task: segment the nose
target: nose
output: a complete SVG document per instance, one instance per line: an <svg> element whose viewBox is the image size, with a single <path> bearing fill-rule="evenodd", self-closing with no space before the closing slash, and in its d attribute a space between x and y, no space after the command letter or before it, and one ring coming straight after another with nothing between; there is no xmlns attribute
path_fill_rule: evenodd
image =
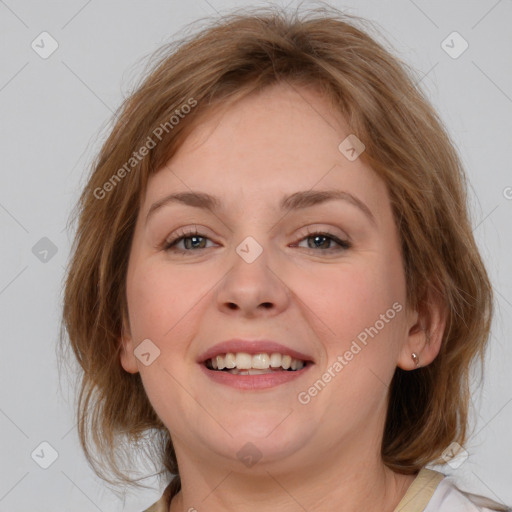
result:
<svg viewBox="0 0 512 512"><path fill-rule="evenodd" d="M291 293L287 285L279 275L279 269L276 261L272 264L267 256L268 251L264 250L254 261L250 262L237 253L232 266L217 289L216 298L218 308L225 313L236 314L250 318L262 315L275 315L280 313L288 307Z"/></svg>

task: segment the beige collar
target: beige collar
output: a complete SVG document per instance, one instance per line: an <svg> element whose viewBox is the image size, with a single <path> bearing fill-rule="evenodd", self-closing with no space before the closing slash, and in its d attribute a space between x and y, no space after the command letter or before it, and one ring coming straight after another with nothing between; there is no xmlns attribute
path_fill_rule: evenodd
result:
<svg viewBox="0 0 512 512"><path fill-rule="evenodd" d="M422 512L428 504L438 485L445 476L441 473L430 469L423 468L409 487L407 491L393 512Z"/></svg>

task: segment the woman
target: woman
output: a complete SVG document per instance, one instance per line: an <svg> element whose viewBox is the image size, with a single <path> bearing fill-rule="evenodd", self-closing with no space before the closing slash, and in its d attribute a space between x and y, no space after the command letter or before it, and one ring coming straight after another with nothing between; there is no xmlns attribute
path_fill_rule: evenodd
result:
<svg viewBox="0 0 512 512"><path fill-rule="evenodd" d="M444 474L424 468L429 463L444 463L461 452L466 439L470 366L485 352L492 316L492 289L474 239L467 212L465 174L441 122L405 67L356 25L360 22L327 7L303 16L285 14L274 8L226 17L167 51L125 104L98 157L79 204L79 224L65 291L64 320L72 349L84 369L78 410L80 439L88 460L104 480L136 483L121 468L120 458L132 459L124 439L135 446L149 431L156 434L148 448L160 456L166 478L175 475L159 501L147 511L235 510L402 511L508 510L496 503L458 490Z"/></svg>

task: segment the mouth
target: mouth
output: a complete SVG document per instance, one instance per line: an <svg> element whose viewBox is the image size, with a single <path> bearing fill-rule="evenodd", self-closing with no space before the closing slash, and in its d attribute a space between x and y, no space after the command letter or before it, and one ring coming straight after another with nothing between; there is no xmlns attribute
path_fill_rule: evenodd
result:
<svg viewBox="0 0 512 512"><path fill-rule="evenodd" d="M213 346L196 359L206 376L216 383L247 391L263 390L291 382L308 372L315 363L311 356L270 340L260 340L232 339Z"/></svg>
<svg viewBox="0 0 512 512"><path fill-rule="evenodd" d="M296 358L289 355L275 352L273 353L264 353L250 354L246 352L240 352L236 353L228 352L207 359L203 364L210 370L229 373L233 375L259 375L280 372L294 372L299 371L313 362Z"/></svg>

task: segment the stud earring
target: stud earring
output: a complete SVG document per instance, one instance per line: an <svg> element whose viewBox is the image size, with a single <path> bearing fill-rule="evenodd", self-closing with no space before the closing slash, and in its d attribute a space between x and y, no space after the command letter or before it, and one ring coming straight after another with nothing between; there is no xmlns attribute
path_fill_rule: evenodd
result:
<svg viewBox="0 0 512 512"><path fill-rule="evenodd" d="M418 356L414 351L411 355L412 358L415 364L416 368L420 367L419 366L419 358Z"/></svg>

